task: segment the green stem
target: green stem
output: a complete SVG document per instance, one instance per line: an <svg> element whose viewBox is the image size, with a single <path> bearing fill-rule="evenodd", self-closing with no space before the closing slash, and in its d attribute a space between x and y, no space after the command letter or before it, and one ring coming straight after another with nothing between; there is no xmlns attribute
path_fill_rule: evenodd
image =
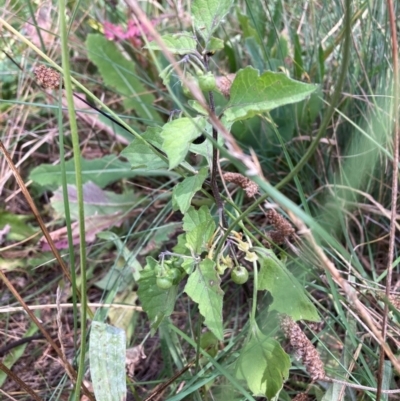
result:
<svg viewBox="0 0 400 401"><path fill-rule="evenodd" d="M65 0L59 0L60 32L62 55L62 61L64 77L65 94L67 100L69 120L73 149L76 177L77 198L79 211L78 217L79 223L80 247L81 290L81 341L79 363L77 379L75 387L75 400L79 400L80 387L82 382L85 369L85 362L86 340L87 328L86 330L87 318L86 307L87 303L86 282L86 254L84 210L83 191L81 159L78 130L74 105L71 77L69 59L68 38L67 29L65 18L66 12Z"/></svg>
<svg viewBox="0 0 400 401"><path fill-rule="evenodd" d="M61 87L60 89L58 119L59 141L60 163L61 175L63 194L63 200L65 213L65 217L69 249L69 261L71 277L74 324L74 346L76 351L77 337L76 339L77 327L77 293L75 263L75 258L73 246L73 242L71 226L71 221L69 204L67 183L65 163L64 140L64 136L62 120L62 116Z"/></svg>
<svg viewBox="0 0 400 401"><path fill-rule="evenodd" d="M219 151L217 147L213 145L212 165L211 178L211 187L220 217L223 227L225 228L228 226L224 212L223 204L219 190L217 181L218 173ZM215 107L214 96L211 90L208 94L209 96L209 105L211 113L215 115ZM213 136L213 140L218 144L218 132L214 125L212 131ZM208 55L204 55L204 63L206 71L209 71Z"/></svg>

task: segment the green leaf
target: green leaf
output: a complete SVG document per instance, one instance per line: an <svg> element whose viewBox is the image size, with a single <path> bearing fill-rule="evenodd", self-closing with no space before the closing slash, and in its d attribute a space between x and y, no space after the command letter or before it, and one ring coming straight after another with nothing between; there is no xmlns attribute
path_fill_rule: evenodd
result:
<svg viewBox="0 0 400 401"><path fill-rule="evenodd" d="M132 171L129 163L120 160L115 156L109 155L102 158L89 160L85 159L81 159L82 167L82 177L83 183L90 181L102 188L110 184L123 178L130 178L139 174ZM62 185L61 173L61 169L60 165L41 164L40 166L34 168L28 178L40 185L54 189ZM74 160L72 159L65 163L66 175L67 184L76 184L76 176Z"/></svg>
<svg viewBox="0 0 400 401"><path fill-rule="evenodd" d="M189 148L189 152L197 155L201 155L206 158L209 166L212 165L213 146L210 140L206 139L205 141L200 144L196 144L192 143ZM212 128L213 128L211 124L207 122L205 128L205 132L212 136ZM218 135L218 142L222 147L224 144L224 140L222 135ZM221 121L227 130L230 130L231 125L230 123L228 127L225 123L224 118Z"/></svg>
<svg viewBox="0 0 400 401"><path fill-rule="evenodd" d="M154 170L162 168L167 168L167 162L162 159L155 152L153 148L136 137L120 154L126 157L131 165L132 169L141 168L148 170ZM146 140L151 144L157 148L161 148L163 140L161 134L162 129L159 127L149 127L141 137Z"/></svg>
<svg viewBox="0 0 400 401"><path fill-rule="evenodd" d="M97 321L93 321L91 327L89 343L90 371L95 396L97 401L105 401L126 400L126 374L125 370L126 346L125 331Z"/></svg>
<svg viewBox="0 0 400 401"><path fill-rule="evenodd" d="M198 32L203 38L207 44L211 37L212 33L216 30L219 25L221 21L227 14L234 0L194 0L192 3L192 14L195 28Z"/></svg>
<svg viewBox="0 0 400 401"><path fill-rule="evenodd" d="M122 194L117 194L110 191L104 191L96 185L90 182L83 184L83 192L85 217L94 216L107 216L124 211L126 212L132 209L133 203L135 201L135 197L131 191L128 191ZM79 209L77 197L77 191L75 185L68 185L68 190L71 218L77 221L79 214ZM58 216L65 216L64 203L62 191L62 188L55 191L53 196L51 199L51 205Z"/></svg>
<svg viewBox="0 0 400 401"><path fill-rule="evenodd" d="M294 69L294 76L296 79L300 79L304 71L305 71L304 68L302 56L302 49L299 36L297 33L294 36L294 61L293 65Z"/></svg>
<svg viewBox="0 0 400 401"><path fill-rule="evenodd" d="M245 380L249 388L255 396L265 396L270 400L278 394L282 387L285 380L288 378L290 365L291 365L289 356L285 353L278 342L272 338L265 336L256 326L251 335L250 339L241 351L235 368L236 372L236 377L240 380Z"/></svg>
<svg viewBox="0 0 400 401"><path fill-rule="evenodd" d="M324 51L322 45L319 45L318 50L318 57L319 75L319 82L323 82L323 81L325 74L325 58Z"/></svg>
<svg viewBox="0 0 400 401"><path fill-rule="evenodd" d="M224 41L218 38L213 37L212 36L206 45L206 52L208 52L214 54L216 51L221 50L224 48Z"/></svg>
<svg viewBox="0 0 400 401"><path fill-rule="evenodd" d="M191 255L189 250L187 246L186 245L187 241L186 239L186 235L185 233L183 234L178 235L177 240L177 244L172 248L173 252L177 254L189 256Z"/></svg>
<svg viewBox="0 0 400 401"><path fill-rule="evenodd" d="M198 114L204 115L208 115L208 113L206 109L200 105L197 101L193 100L189 100L188 103Z"/></svg>
<svg viewBox="0 0 400 401"><path fill-rule="evenodd" d="M213 219L207 206L203 205L200 209L197 210L192 206L185 215L183 219L183 231L189 232L196 228L196 227L202 223L209 223L212 228L210 235L207 239L208 240L211 236L215 228L215 224Z"/></svg>
<svg viewBox="0 0 400 401"><path fill-rule="evenodd" d="M190 177L185 178L184 180L174 187L173 192L173 199L176 203L180 211L184 214L189 209L191 201L196 192L200 190L204 181L208 175L208 167L204 167L199 170L198 174Z"/></svg>
<svg viewBox="0 0 400 401"><path fill-rule="evenodd" d="M204 323L214 334L219 340L223 339L222 305L224 292L220 289L220 278L215 269L215 263L210 259L206 259L201 262L196 270L190 275L184 290L192 300L198 304L200 313L204 318Z"/></svg>
<svg viewBox="0 0 400 401"><path fill-rule="evenodd" d="M174 34L167 34L160 37L164 42L165 45L170 52L174 54L184 55L195 52L197 44L195 39L191 33L185 32ZM156 50L162 50L156 42L153 41L148 44L145 48Z"/></svg>
<svg viewBox="0 0 400 401"><path fill-rule="evenodd" d="M5 239L9 241L20 241L34 234L38 230L36 230L27 222L34 217L27 215L16 214L0 209L0 230L4 230L2 234L0 234L0 244L2 244ZM6 229L6 226L9 226L9 230Z"/></svg>
<svg viewBox="0 0 400 401"><path fill-rule="evenodd" d="M207 243L212 236L215 230L215 223L208 209L204 204L198 211L191 206L183 219L183 228L186 232L186 246L195 254L201 254L203 250L208 250Z"/></svg>
<svg viewBox="0 0 400 401"><path fill-rule="evenodd" d="M108 320L110 324L125 331L127 339L127 343L129 344L135 329L135 321L137 320L139 313L136 309L125 308L123 309L116 307L110 307L108 314ZM136 292L132 291L132 289L128 289L123 292L116 295L113 299L113 303L117 304L134 305L136 304L138 298Z"/></svg>
<svg viewBox="0 0 400 401"><path fill-rule="evenodd" d="M190 118L184 117L169 122L164 125L162 129L161 135L163 139L163 150L167 153L169 160L169 165L170 169L174 168L184 160L188 151L190 145L193 140L200 136L206 125L206 119L203 117Z"/></svg>
<svg viewBox="0 0 400 401"><path fill-rule="evenodd" d="M148 316L151 323L152 334L154 334L164 318L170 316L173 311L178 291L178 285L173 285L169 290L164 290L159 288L156 283L156 277L155 268L158 263L155 259L151 257L146 258L147 263L144 269L140 272L140 276L138 294L143 309Z"/></svg>
<svg viewBox="0 0 400 401"><path fill-rule="evenodd" d="M162 122L162 118L154 108L153 105L155 98L143 84L141 80L135 72L135 65L133 61L125 58L115 43L106 39L103 35L93 34L89 34L86 41L86 45L89 59L97 66L106 84L113 87L122 95L127 96L123 101L125 109L134 110L136 114L144 120L150 122Z"/></svg>
<svg viewBox="0 0 400 401"><path fill-rule="evenodd" d="M294 321L303 320L314 321L318 322L320 319L317 310L306 294L303 287L298 281L290 272L282 261L278 259L272 250L268 249L255 247L254 250L260 258L259 260L260 266L260 271L258 279L258 290L269 290L274 300L270 307L270 310L275 310L281 313L289 315Z"/></svg>
<svg viewBox="0 0 400 401"><path fill-rule="evenodd" d="M283 73L278 73L267 71L260 76L259 71L251 67L247 67L238 72L233 83L230 92L230 100L224 112L227 121L234 121L247 119L263 112L269 111L277 107L297 102L305 98L317 89L318 86L304 83L293 80L289 78Z"/></svg>

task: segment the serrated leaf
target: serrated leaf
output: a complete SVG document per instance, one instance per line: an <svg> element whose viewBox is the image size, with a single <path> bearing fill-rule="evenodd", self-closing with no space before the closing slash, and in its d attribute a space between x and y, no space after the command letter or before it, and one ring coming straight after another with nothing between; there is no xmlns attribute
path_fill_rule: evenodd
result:
<svg viewBox="0 0 400 401"><path fill-rule="evenodd" d="M183 255L190 256L190 252L186 245L187 241L186 238L186 234L179 234L177 238L177 243L173 248L173 252L178 254ZM185 263L185 262L186 261L182 262Z"/></svg>
<svg viewBox="0 0 400 401"><path fill-rule="evenodd" d="M84 159L81 160L82 172L82 177L83 183L90 181L102 188L110 184L123 178L130 178L135 176L139 173L132 171L129 163L121 161L115 156L110 155L104 157L90 160ZM62 185L62 175L60 165L42 164L32 170L28 178L40 185L54 189ZM65 163L66 176L67 184L76 184L76 174L74 160L72 159Z"/></svg>
<svg viewBox="0 0 400 401"><path fill-rule="evenodd" d="M192 206L185 215L183 219L183 230L187 232L192 230L202 223L207 222L211 224L214 223L211 233L215 230L215 224L213 219L207 206L203 205L197 210Z"/></svg>
<svg viewBox="0 0 400 401"><path fill-rule="evenodd" d="M207 244L215 230L215 223L207 207L204 204L198 211L191 206L183 219L183 228L186 232L186 246L195 254L201 254L203 250L207 250Z"/></svg>
<svg viewBox="0 0 400 401"><path fill-rule="evenodd" d="M191 250L192 254L199 255L204 251L208 250L207 244L208 230L209 226L208 223L202 223L194 228L194 229L186 234L186 242L187 240L186 246Z"/></svg>
<svg viewBox="0 0 400 401"><path fill-rule="evenodd" d="M135 65L133 60L126 59L118 48L115 43L106 39L103 35L93 34L89 34L86 41L86 45L89 59L98 67L105 83L117 89L120 94L126 96L123 102L126 109L134 110L139 117L146 121L149 121L162 123L162 118L154 108L153 105L155 98L143 84L139 77L135 74Z"/></svg>
<svg viewBox="0 0 400 401"><path fill-rule="evenodd" d="M173 192L173 197L180 211L184 214L189 209L191 201L196 192L200 190L204 181L208 175L208 167L203 167L196 175L189 177L185 178L184 180L174 187Z"/></svg>
<svg viewBox="0 0 400 401"><path fill-rule="evenodd" d="M223 336L222 306L224 293L220 287L220 278L215 269L215 263L210 259L204 259L199 265L197 269L190 275L184 290L192 300L198 304L200 313L204 318L204 323L214 334L218 339L222 340Z"/></svg>
<svg viewBox="0 0 400 401"><path fill-rule="evenodd" d="M170 316L173 311L178 291L178 285L173 285L169 290L164 290L159 288L156 283L156 274L154 270L158 263L155 259L151 257L146 258L147 263L145 269L141 271L140 276L138 294L141 303L144 310L148 316L151 323L152 334L154 334L164 318Z"/></svg>
<svg viewBox="0 0 400 401"><path fill-rule="evenodd" d="M203 117L190 118L184 117L168 122L163 126L161 135L163 139L163 149L166 153L169 159L169 165L170 169L174 168L184 160L188 151L190 145L193 140L200 136L206 125L206 119Z"/></svg>
<svg viewBox="0 0 400 401"><path fill-rule="evenodd" d="M154 170L168 167L168 163L155 153L151 146L136 138L120 153L127 158L130 164L132 169L141 168L148 170ZM161 133L162 129L159 127L149 127L141 137L157 148L161 148L163 140Z"/></svg>
<svg viewBox="0 0 400 401"><path fill-rule="evenodd" d="M224 115L228 121L234 121L247 119L252 117L257 114L269 111L277 107L297 102L302 100L316 90L318 86L292 80L283 73L278 73L267 71L260 75L258 70L251 67L247 67L238 72L232 84L230 91L230 100L225 110Z"/></svg>
<svg viewBox="0 0 400 401"><path fill-rule="evenodd" d="M194 0L192 3L192 14L195 28L198 32L204 39L206 43L210 40L212 33L216 30L219 25L221 21L227 14L234 0Z"/></svg>
<svg viewBox="0 0 400 401"><path fill-rule="evenodd" d="M125 368L126 342L125 331L97 321L92 321L89 343L90 371L94 391L97 401L122 401L126 400L126 375Z"/></svg>
<svg viewBox="0 0 400 401"><path fill-rule="evenodd" d="M196 52L197 43L193 35L187 32L183 32L175 34L168 34L161 36L161 40L162 39L166 47L171 53L175 54L184 55ZM148 44L145 48L156 50L162 50L158 44L153 41Z"/></svg>
<svg viewBox="0 0 400 401"><path fill-rule="evenodd" d="M288 377L290 365L290 357L286 354L277 341L270 337L265 336L256 326L251 335L250 339L242 349L235 368L236 377L240 380L245 380L249 388L255 396L265 396L270 400L278 394L282 387L284 382Z"/></svg>
<svg viewBox="0 0 400 401"><path fill-rule="evenodd" d="M269 290L273 298L273 302L270 307L270 310L275 310L281 313L289 315L294 321L303 320L314 321L318 322L320 319L317 310L306 294L303 287L287 268L283 262L278 259L272 250L268 249L255 247L254 250L259 257L260 269L258 280L258 290Z"/></svg>

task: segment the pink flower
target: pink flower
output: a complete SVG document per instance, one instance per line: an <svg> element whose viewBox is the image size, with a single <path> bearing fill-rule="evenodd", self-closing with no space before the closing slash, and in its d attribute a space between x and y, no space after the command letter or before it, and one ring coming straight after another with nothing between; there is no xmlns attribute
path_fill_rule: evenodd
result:
<svg viewBox="0 0 400 401"><path fill-rule="evenodd" d="M103 24L104 33L105 37L109 40L124 40L126 35L122 27L117 25L115 25L107 21L106 20Z"/></svg>
<svg viewBox="0 0 400 401"><path fill-rule="evenodd" d="M112 40L118 41L127 40L131 40L133 44L137 45L141 43L140 39L141 37L141 31L139 27L134 20L128 20L126 30L119 25L115 25L107 21L103 23L104 34L107 39ZM143 25L141 26L143 34L148 34L148 29ZM152 24L154 25L158 22L152 20ZM147 35L149 40L152 39Z"/></svg>

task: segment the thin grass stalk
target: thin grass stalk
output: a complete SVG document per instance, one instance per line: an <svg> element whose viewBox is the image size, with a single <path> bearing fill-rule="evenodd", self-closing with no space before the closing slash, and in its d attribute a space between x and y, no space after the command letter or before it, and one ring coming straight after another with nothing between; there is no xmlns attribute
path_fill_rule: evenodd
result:
<svg viewBox="0 0 400 401"><path fill-rule="evenodd" d="M62 61L64 76L65 95L66 95L73 150L75 169L77 196L79 229L81 285L81 332L80 336L81 340L78 372L75 387L74 399L79 401L80 387L83 379L85 368L85 363L87 324L87 298L86 275L87 266L86 259L85 224L82 174L81 157L78 130L74 105L69 58L67 26L65 18L66 14L66 5L64 0L59 0L59 14L60 34L62 54Z"/></svg>
<svg viewBox="0 0 400 401"><path fill-rule="evenodd" d="M77 338L76 334L78 329L77 318L78 311L77 308L77 292L75 264L75 258L71 226L71 221L66 174L65 161L64 140L64 136L62 120L62 104L61 100L62 96L60 87L59 98L58 123L59 139L60 165L61 175L63 194L63 198L67 231L69 255L69 260L71 279L73 305L74 327L74 346L76 351Z"/></svg>
<svg viewBox="0 0 400 401"><path fill-rule="evenodd" d="M32 18L33 25L35 28L37 36L38 35L41 47L43 52L47 51L46 50L45 44L42 36L41 29L38 24L36 19L35 12L32 6L32 1L28 0L25 1L25 2L29 10L30 17Z"/></svg>
<svg viewBox="0 0 400 401"><path fill-rule="evenodd" d="M399 85L398 56L397 33L396 20L393 2L392 0L387 0L388 13L392 47L393 75L393 90L394 94L393 107L391 111L392 117L389 121L394 121L393 146L393 163L391 203L391 215L389 236L389 245L387 267L386 286L385 291L386 299L389 299L392 283L393 262L396 230L397 205L398 183L399 140L399 105L400 101L399 96ZM377 395L376 400L380 401L384 376L384 370L385 354L383 344L381 344L380 349L379 365L378 372ZM386 342L387 331L387 327L389 308L388 302L385 302L382 324L382 337Z"/></svg>

